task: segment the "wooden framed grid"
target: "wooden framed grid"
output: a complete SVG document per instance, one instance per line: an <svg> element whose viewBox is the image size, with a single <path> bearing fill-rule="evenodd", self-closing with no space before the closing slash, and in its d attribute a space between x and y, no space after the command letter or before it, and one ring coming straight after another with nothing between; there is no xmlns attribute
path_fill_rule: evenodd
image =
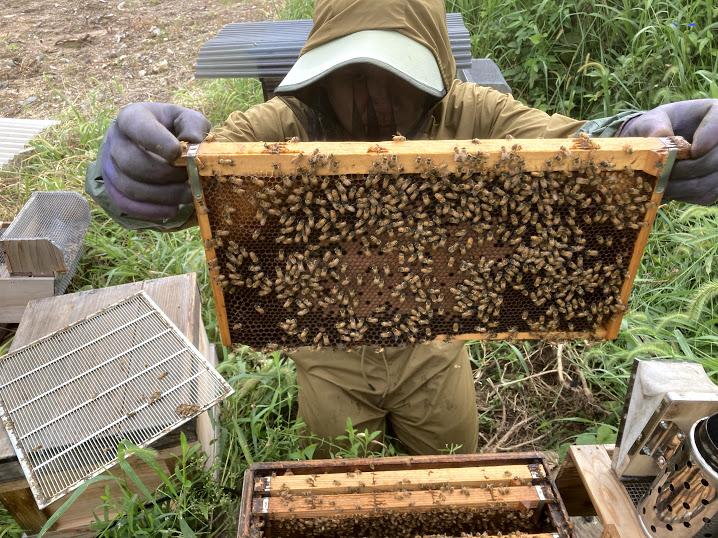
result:
<svg viewBox="0 0 718 538"><path fill-rule="evenodd" d="M577 139L534 140L395 141L376 143L222 143L210 140L189 149L189 156L177 162L188 166L224 344L234 342L265 349L313 347L400 346L435 339L615 339L673 160L689 155L689 146L680 138Z"/></svg>

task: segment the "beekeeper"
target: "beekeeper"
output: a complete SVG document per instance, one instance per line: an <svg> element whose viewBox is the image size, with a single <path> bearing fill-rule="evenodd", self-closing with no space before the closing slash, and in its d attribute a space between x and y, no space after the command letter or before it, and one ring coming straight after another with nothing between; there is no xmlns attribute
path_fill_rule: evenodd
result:
<svg viewBox="0 0 718 538"><path fill-rule="evenodd" d="M457 80L442 0L315 0L313 28L296 64L275 91L278 97L242 112L234 112L216 132L217 140L278 142L297 137L302 141L387 141L398 132L410 139L531 138L572 137L583 131L595 137L681 135L692 143L692 158L675 164L664 198L708 205L718 200L718 100L695 100L664 105L645 113L624 113L610 118L585 122L527 107L505 93ZM435 342L376 353L369 348L313 351L304 348L291 355L297 366L299 390L299 414L312 432L327 439L344 433L347 416L358 430L384 430L387 422L411 454L434 454L452 445L467 454L477 450L478 420L471 366L465 344ZM134 229L176 230L194 223L192 199L184 169L169 165L181 155L179 140L200 143L210 129L210 122L198 112L174 104L137 103L126 106L108 131L96 161L87 169L86 190L121 226Z"/></svg>

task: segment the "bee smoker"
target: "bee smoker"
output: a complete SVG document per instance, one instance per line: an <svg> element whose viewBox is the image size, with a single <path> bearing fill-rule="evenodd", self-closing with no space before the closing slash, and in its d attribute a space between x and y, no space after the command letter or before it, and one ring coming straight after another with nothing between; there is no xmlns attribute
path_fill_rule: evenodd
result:
<svg viewBox="0 0 718 538"><path fill-rule="evenodd" d="M639 503L637 508L640 520L647 537L718 537L718 413L711 416L698 420L667 463L665 471L657 476L648 492Z"/></svg>

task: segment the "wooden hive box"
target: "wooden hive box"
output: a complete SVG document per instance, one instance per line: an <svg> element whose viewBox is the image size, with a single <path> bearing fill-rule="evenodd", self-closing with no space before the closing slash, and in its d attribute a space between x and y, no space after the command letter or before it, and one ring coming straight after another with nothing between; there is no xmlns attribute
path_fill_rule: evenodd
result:
<svg viewBox="0 0 718 538"><path fill-rule="evenodd" d="M201 302L196 275L192 273L32 301L28 305L10 349L12 351L113 304L143 289L199 351L216 367L217 361L214 345L210 345L201 318ZM61 498L42 510L38 508L4 427L0 424L0 501L23 529L36 533L68 498ZM212 456L214 448L210 443L217 435L207 412L161 438L150 447L158 451L160 465L165 472L173 472L176 459L173 455L181 454L180 434L184 433L189 443L200 442L203 451ZM93 536L97 533L89 531L89 525L94 521L93 510L102 503L100 498L109 482L102 481L90 486L57 521L46 536ZM138 458L132 457L130 462L134 470L151 492L161 481L154 471ZM121 494L114 485L110 488L116 499Z"/></svg>
<svg viewBox="0 0 718 538"><path fill-rule="evenodd" d="M433 456L397 457L374 459L322 460L295 462L258 463L245 472L238 534L238 538L267 538L356 536L369 537L462 536L461 532L479 536L506 536L512 533L531 538L575 537L567 514L543 457L534 453Z"/></svg>
<svg viewBox="0 0 718 538"><path fill-rule="evenodd" d="M259 348L399 346L440 338L477 339L615 339L673 160L688 153L683 139L578 139L551 140L396 141L379 143L206 143L190 148L189 156L177 164L187 164L212 281L223 343L237 342Z"/></svg>

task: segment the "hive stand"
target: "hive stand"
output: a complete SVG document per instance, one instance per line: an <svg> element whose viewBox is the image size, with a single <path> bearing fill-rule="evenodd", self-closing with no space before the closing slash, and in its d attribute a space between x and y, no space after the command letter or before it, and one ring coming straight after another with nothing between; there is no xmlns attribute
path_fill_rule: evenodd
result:
<svg viewBox="0 0 718 538"><path fill-rule="evenodd" d="M196 275L192 273L101 289L93 290L33 301L28 304L13 342L10 351L17 349L117 302L141 290L145 291L150 297L214 367L218 364L214 346L209 343L201 317L201 302ZM63 497L45 509L39 510L30 489L4 427L0 426L0 501L22 528L36 534L67 499ZM212 458L214 445L209 444L216 436L209 414L206 412L156 441L151 447L159 452L158 462L165 472L172 474L176 460L173 455L181 454L180 435L183 431L189 443L199 442L206 453ZM90 486L58 520L45 536L60 537L93 537L96 533L89 530L90 523L94 521L93 510L102 503L100 496L104 494L107 480ZM128 461L150 492L162 482L153 470L134 456ZM113 495L119 496L119 490L114 487Z"/></svg>

